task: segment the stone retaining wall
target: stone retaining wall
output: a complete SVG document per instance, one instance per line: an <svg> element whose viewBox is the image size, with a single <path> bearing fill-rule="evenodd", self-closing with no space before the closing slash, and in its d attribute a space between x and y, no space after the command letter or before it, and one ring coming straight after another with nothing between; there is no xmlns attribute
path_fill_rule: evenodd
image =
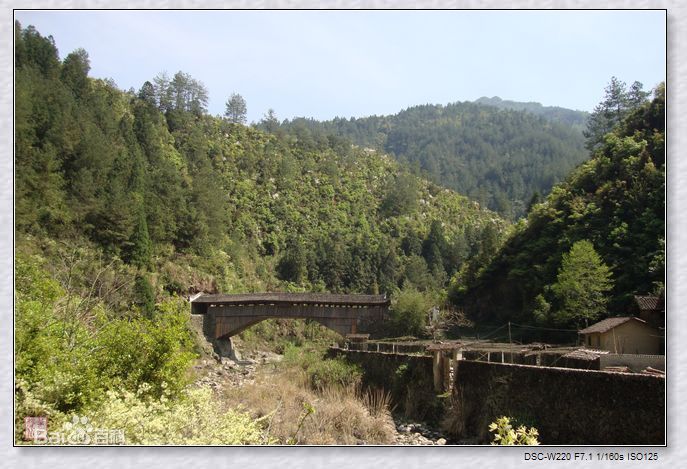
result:
<svg viewBox="0 0 687 469"><path fill-rule="evenodd" d="M396 407L396 411L403 413L406 417L431 422L436 422L443 416L443 399L437 397L434 388L433 360L431 356L426 356L392 353L346 350L335 348L331 348L328 353L329 358L340 356L345 358L349 362L359 365L363 372L363 386L375 389L383 389L391 394L392 404Z"/></svg>
<svg viewBox="0 0 687 469"><path fill-rule="evenodd" d="M458 361L453 392L455 405L452 411L452 436L457 438L478 437L483 444L492 440L487 425L503 415L515 418L521 423L539 429L541 444L606 445L665 445L665 378L656 376L571 369L468 361Z"/></svg>

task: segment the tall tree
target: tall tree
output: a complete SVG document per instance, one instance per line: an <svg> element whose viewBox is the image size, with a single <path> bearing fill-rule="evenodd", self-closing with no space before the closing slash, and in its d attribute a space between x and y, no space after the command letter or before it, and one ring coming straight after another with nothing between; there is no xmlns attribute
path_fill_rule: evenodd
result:
<svg viewBox="0 0 687 469"><path fill-rule="evenodd" d="M231 97L226 103L226 108L225 115L229 120L231 122L238 124L245 124L247 117L247 107L245 99L241 95L236 93L232 93Z"/></svg>
<svg viewBox="0 0 687 469"><path fill-rule="evenodd" d="M593 244L587 240L582 240L573 244L569 252L564 254L555 284L550 287L556 302L556 309L553 314L553 318L560 324L572 324L579 327L597 319L604 313L607 300L606 294L611 290L613 284L609 267L604 264L594 248Z"/></svg>
<svg viewBox="0 0 687 469"><path fill-rule="evenodd" d="M643 84L635 80L628 91L627 98L628 106L632 109L638 108L641 105L646 102L651 93L643 90Z"/></svg>
<svg viewBox="0 0 687 469"><path fill-rule="evenodd" d="M164 111L164 107L169 105L173 109L179 111L187 111L199 116L206 112L208 100L208 93L203 83L195 79L191 76L179 70L169 82L167 90L163 89L166 83L164 73L159 79L160 106ZM165 106L161 105L164 98Z"/></svg>
<svg viewBox="0 0 687 469"><path fill-rule="evenodd" d="M138 98L152 105L156 105L156 101L155 90L154 85L147 80L142 86L138 94Z"/></svg>
<svg viewBox="0 0 687 469"><path fill-rule="evenodd" d="M153 80L154 84L155 98L160 110L163 112L173 109L169 75L163 71L156 76Z"/></svg>
<svg viewBox="0 0 687 469"><path fill-rule="evenodd" d="M541 202L542 200L541 194L537 191L535 191L529 201L527 205L526 212L529 213L535 205Z"/></svg>
<svg viewBox="0 0 687 469"><path fill-rule="evenodd" d="M588 121L587 128L583 133L587 140L586 147L591 151L597 149L602 145L604 135L612 131L614 127L626 118L630 112L646 102L649 93L642 90L643 86L640 82L636 81L632 84L629 90L626 89L626 84L615 77L611 77L611 81L605 90L605 96L603 101L596 106Z"/></svg>
<svg viewBox="0 0 687 469"><path fill-rule="evenodd" d="M422 244L422 255L426 261L430 269L430 270L439 269L444 269L444 256L448 250L448 246L446 241L442 224L439 220L433 220L430 226L430 231L427 237Z"/></svg>
<svg viewBox="0 0 687 469"><path fill-rule="evenodd" d="M90 63L88 54L84 49L79 48L67 56L64 61L61 72L61 79L74 94L77 97L81 97L87 89L88 83L88 73L90 70Z"/></svg>
<svg viewBox="0 0 687 469"><path fill-rule="evenodd" d="M151 242L149 236L145 213L142 207L139 210L138 219L137 219L125 253L127 260L132 264L142 268L147 267L150 261L151 255Z"/></svg>
<svg viewBox="0 0 687 469"><path fill-rule="evenodd" d="M275 112L271 107L264 116L260 123L261 127L265 130L269 132L274 132L279 128L280 124Z"/></svg>

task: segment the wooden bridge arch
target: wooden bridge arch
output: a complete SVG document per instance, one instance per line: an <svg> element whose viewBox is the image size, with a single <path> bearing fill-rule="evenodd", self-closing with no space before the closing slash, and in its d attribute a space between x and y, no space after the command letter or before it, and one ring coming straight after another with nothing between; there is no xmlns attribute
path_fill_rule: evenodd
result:
<svg viewBox="0 0 687 469"><path fill-rule="evenodd" d="M228 339L260 321L270 318L312 319L344 336L351 334L372 333L388 318L388 309L390 302L385 295L348 295L304 293L256 293L228 295L222 294L202 294L191 299L192 314L204 314L203 327L205 335L211 339Z"/></svg>

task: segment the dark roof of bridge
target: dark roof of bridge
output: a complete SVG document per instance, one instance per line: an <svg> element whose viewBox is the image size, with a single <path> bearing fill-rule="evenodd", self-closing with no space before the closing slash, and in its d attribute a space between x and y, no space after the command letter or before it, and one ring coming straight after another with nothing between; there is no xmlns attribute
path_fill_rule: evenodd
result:
<svg viewBox="0 0 687 469"><path fill-rule="evenodd" d="M248 294L204 294L193 300L192 303L197 303L231 305L266 304L318 304L339 305L362 306L378 306L389 305L390 301L385 295L359 295L351 294L347 295L339 294L317 293L250 293Z"/></svg>

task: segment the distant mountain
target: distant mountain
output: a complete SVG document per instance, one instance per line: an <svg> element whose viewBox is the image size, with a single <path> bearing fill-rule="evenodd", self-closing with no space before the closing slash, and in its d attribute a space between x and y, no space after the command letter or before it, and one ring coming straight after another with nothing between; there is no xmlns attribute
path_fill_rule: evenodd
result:
<svg viewBox="0 0 687 469"><path fill-rule="evenodd" d="M482 97L475 101L476 104L481 104L495 107L501 109L506 109L520 111L524 111L541 116L550 121L568 125L573 128L580 131L585 130L589 113L583 111L573 110L556 106L545 106L536 102L520 102L502 99L497 96L490 98L486 97Z"/></svg>
<svg viewBox="0 0 687 469"><path fill-rule="evenodd" d="M398 160L415 167L433 181L465 195L508 218L514 219L524 215L534 193L545 194L588 156L584 148L584 138L579 126L582 121L575 111L559 112L560 118L553 118L558 114L540 106L539 113L522 110L500 109L493 105L458 102L446 105L422 105L409 108L395 115L345 119L339 118L324 122L300 118L283 122L282 127L308 138L318 135L335 135L347 138L360 146L391 154Z"/></svg>

